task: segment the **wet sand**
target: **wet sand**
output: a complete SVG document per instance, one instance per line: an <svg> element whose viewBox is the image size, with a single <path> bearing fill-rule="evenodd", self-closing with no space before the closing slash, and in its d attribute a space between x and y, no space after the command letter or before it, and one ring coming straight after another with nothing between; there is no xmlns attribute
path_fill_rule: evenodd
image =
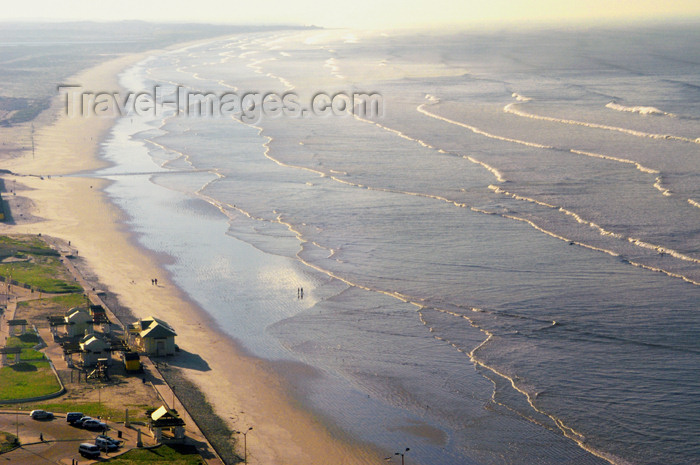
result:
<svg viewBox="0 0 700 465"><path fill-rule="evenodd" d="M184 354L171 364L182 368L184 375L200 388L221 418L236 430L254 429L248 436L248 459L250 463L281 464L357 464L384 463L377 450L331 431L325 424L295 401L279 371L305 370L292 364L277 364L249 356L215 327L211 319L171 282L160 264L161 258L139 247L132 232L126 227L124 213L109 202L102 191L108 181L84 176L75 177L63 175L89 172L107 165L99 157L99 145L108 133L114 120L107 118L70 118L64 114L64 102L57 98L51 108L35 120L35 151L31 151L29 124L11 128L0 128L2 140L12 142L0 147L0 163L16 175L2 175L7 190L16 190L17 197L8 196L15 224L0 224L0 233L42 233L69 241L98 277L136 317L158 316L172 324L179 335L176 339ZM78 74L69 82L81 84L85 89L118 90L118 73L147 55L141 54L121 57L101 64ZM158 277L158 287L150 279Z"/></svg>

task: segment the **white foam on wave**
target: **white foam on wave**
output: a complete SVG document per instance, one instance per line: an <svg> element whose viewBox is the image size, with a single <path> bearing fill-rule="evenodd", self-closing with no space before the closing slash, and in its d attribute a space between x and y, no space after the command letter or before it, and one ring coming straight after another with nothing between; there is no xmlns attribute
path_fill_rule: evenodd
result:
<svg viewBox="0 0 700 465"><path fill-rule="evenodd" d="M653 174L658 174L661 172L653 168L649 168L633 160L617 157L609 155L601 154L573 149L570 149L570 152L581 155L613 161L621 163L630 164L634 165L638 170L644 173Z"/></svg>
<svg viewBox="0 0 700 465"><path fill-rule="evenodd" d="M329 69L331 74L335 77L339 79L343 79L346 77L341 74L340 73L340 69L335 58L331 57L324 62L324 67Z"/></svg>
<svg viewBox="0 0 700 465"><path fill-rule="evenodd" d="M362 118L354 114L355 119L367 123L372 124L384 130L392 133L404 139L417 143L423 147L434 150L442 154L449 154L444 150L440 149L422 140L407 135L400 131L383 125L374 121ZM494 167L486 163L471 156L466 155L461 157L470 162L481 166L493 174L499 182L505 182L506 180L500 171Z"/></svg>
<svg viewBox="0 0 700 465"><path fill-rule="evenodd" d="M558 211L574 219L577 223L585 225L597 231L600 235L612 237L619 239L625 237L620 234L607 230L596 223L583 218L578 214L568 209L535 199L510 192L503 189L497 186L491 185L487 187L495 193L507 196L517 200L531 203ZM558 239L571 242L570 239L544 229L527 220L518 217L519 220L526 221L538 230ZM580 245L609 254L609 255L618 256L618 254L610 250L589 246L585 244L579 243Z"/></svg>
<svg viewBox="0 0 700 465"><path fill-rule="evenodd" d="M692 199L688 199L688 203L695 207L700 208L700 202L696 201Z"/></svg>
<svg viewBox="0 0 700 465"><path fill-rule="evenodd" d="M424 104L418 107L418 111L428 116L439 119L446 122L467 128L473 132L491 138L504 141L511 142L531 147L549 149L555 149L555 147L496 135L482 130L473 126L446 118L429 112L424 109ZM658 170L647 167L633 160L607 155L573 149L568 149L571 153L623 163L633 165L641 172L652 174L659 174ZM425 96L432 102L438 103L439 99L430 95Z"/></svg>
<svg viewBox="0 0 700 465"><path fill-rule="evenodd" d="M267 62L277 60L274 58L263 58L265 59L261 59L253 61L252 60L249 64L245 65L250 68L255 72L259 74L263 74L262 64Z"/></svg>
<svg viewBox="0 0 700 465"><path fill-rule="evenodd" d="M424 109L425 104L418 106L418 111L428 116L453 124L466 128L477 134L485 136L490 138L518 144L536 148L549 149L556 149L555 147L493 134L480 129L473 126L431 113ZM607 155L573 149L567 149L571 153L623 163L634 165L636 169L644 173L651 174L659 174L658 170L644 166L638 162L633 160ZM477 162L484 166L496 175L499 181L505 180L497 169L490 167L482 162ZM666 197L672 195L668 189L660 188L659 179L658 177L654 187L662 192Z"/></svg>
<svg viewBox="0 0 700 465"><path fill-rule="evenodd" d="M539 393L533 391L531 386L526 386L524 382L516 376L507 374L479 358L477 353L483 350L494 339L494 334L487 329L480 326L471 318L464 314L440 308L430 308L411 302L419 307L419 317L422 324L427 327L432 336L437 340L448 344L461 353L467 356L474 365L482 368L496 375L509 383L514 390L524 396L528 404L533 411L552 422L559 429L563 436L573 441L582 449L593 455L602 459L613 465L631 465L630 463L615 455L595 448L587 443L585 435L564 423L562 419L546 411L535 403ZM424 313L427 309L458 318L466 320L470 326L479 330L487 337L470 351L449 339L438 334L425 318ZM491 400L494 404L507 407L496 399L497 389L495 381L487 376L483 376L494 384ZM536 424L547 427L541 422L527 414L526 418ZM473 312L485 313L483 309L471 308ZM556 321L551 323L556 326Z"/></svg>
<svg viewBox="0 0 700 465"><path fill-rule="evenodd" d="M279 76L272 73L267 73L266 76L279 81L285 88L286 92L294 89L295 85L285 78Z"/></svg>
<svg viewBox="0 0 700 465"><path fill-rule="evenodd" d="M531 203L559 211L572 218L579 223L588 226L597 231L600 235L610 237L617 239L624 240L638 247L654 251L660 254L666 254L674 258L687 262L700 264L700 259L682 253L676 250L660 245L647 242L640 239L625 235L612 231L606 229L594 222L586 219L574 212L565 208L527 197L507 191L497 186L491 185L488 188L495 193L507 196L517 200ZM512 218L527 222L540 231L558 239L568 241L569 239L552 232L544 229L538 226L529 220L517 217ZM677 274L664 269L645 266L645 268L662 272L670 276L681 278L696 285L696 283L683 275ZM613 251L591 246L577 242L577 244L615 256L619 256L619 254ZM638 264L632 263L636 266L642 266ZM510 215L502 215L506 217L510 217Z"/></svg>
<svg viewBox="0 0 700 465"><path fill-rule="evenodd" d="M531 98L523 96L515 92L513 93L512 94L512 98L513 97L518 101L523 102L527 102L532 100Z"/></svg>
<svg viewBox="0 0 700 465"><path fill-rule="evenodd" d="M447 118L428 111L424 108L426 104L422 104L417 107L417 111L427 116L455 125L465 128L477 134L493 139L520 144L529 147L545 149L553 149L553 146L547 145L501 136L487 132L474 126Z"/></svg>
<svg viewBox="0 0 700 465"><path fill-rule="evenodd" d="M637 113L643 115L662 115L666 116L675 117L674 114L665 112L655 107L649 106L626 106L618 104L614 102L611 102L607 104L606 103L605 107L616 111L624 112Z"/></svg>
<svg viewBox="0 0 700 465"><path fill-rule="evenodd" d="M672 194L670 190L662 185L662 178L661 176L657 176L653 185L654 188L658 190L665 196L671 196Z"/></svg>
<svg viewBox="0 0 700 465"><path fill-rule="evenodd" d="M583 121L539 115L523 111L515 108L519 103L513 103L506 105L502 111L518 116L538 120L554 122L562 124L576 125L595 129L599 129L623 133L637 137L672 140L693 143L700 143L700 138L696 139L666 134L659 134L651 133L619 127Z"/></svg>

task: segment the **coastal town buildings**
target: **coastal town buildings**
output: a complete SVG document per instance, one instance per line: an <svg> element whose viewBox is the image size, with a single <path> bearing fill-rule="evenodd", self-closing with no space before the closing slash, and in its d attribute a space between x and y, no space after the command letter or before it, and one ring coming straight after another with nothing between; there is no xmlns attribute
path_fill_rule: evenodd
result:
<svg viewBox="0 0 700 465"><path fill-rule="evenodd" d="M92 332L93 318L89 313L87 309L80 307L76 307L69 310L65 317L66 330L69 337L73 337L83 335L87 332Z"/></svg>
<svg viewBox="0 0 700 465"><path fill-rule="evenodd" d="M168 323L153 316L138 321L129 328L129 334L133 344L140 351L150 356L161 356L174 355L176 350L175 339L176 333Z"/></svg>

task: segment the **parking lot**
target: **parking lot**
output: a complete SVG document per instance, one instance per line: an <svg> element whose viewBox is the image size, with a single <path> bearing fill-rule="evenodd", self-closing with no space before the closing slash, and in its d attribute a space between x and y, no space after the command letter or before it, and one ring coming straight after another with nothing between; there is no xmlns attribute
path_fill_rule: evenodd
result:
<svg viewBox="0 0 700 465"><path fill-rule="evenodd" d="M94 463L96 461L83 458L78 452L78 447L81 442L93 442L99 432L90 431L71 426L66 421L64 415L58 415L52 420L33 420L27 411L19 412L2 411L0 415L0 430L19 435L22 445L19 449L0 455L0 464L42 465L49 464L60 464L71 465L76 462L80 464ZM107 434L116 439L120 430L125 444L117 451L110 453L102 453L102 457L108 457L120 454L136 446L137 433L134 429L126 428L121 424L107 422L111 428ZM143 445L151 445L151 437L142 433Z"/></svg>

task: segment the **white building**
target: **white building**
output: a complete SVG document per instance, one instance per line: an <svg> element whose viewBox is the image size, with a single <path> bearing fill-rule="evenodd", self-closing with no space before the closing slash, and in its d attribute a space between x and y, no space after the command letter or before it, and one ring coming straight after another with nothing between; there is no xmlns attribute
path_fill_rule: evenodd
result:
<svg viewBox="0 0 700 465"><path fill-rule="evenodd" d="M92 366L96 365L99 359L107 359L109 364L111 364L111 359L110 344L97 336L93 334L91 335L87 335L80 341L81 359L83 363L83 366Z"/></svg>
<svg viewBox="0 0 700 465"><path fill-rule="evenodd" d="M84 335L88 332L92 332L93 326L93 317L89 314L88 309L76 307L68 311L65 317L66 330L69 337L80 336Z"/></svg>

